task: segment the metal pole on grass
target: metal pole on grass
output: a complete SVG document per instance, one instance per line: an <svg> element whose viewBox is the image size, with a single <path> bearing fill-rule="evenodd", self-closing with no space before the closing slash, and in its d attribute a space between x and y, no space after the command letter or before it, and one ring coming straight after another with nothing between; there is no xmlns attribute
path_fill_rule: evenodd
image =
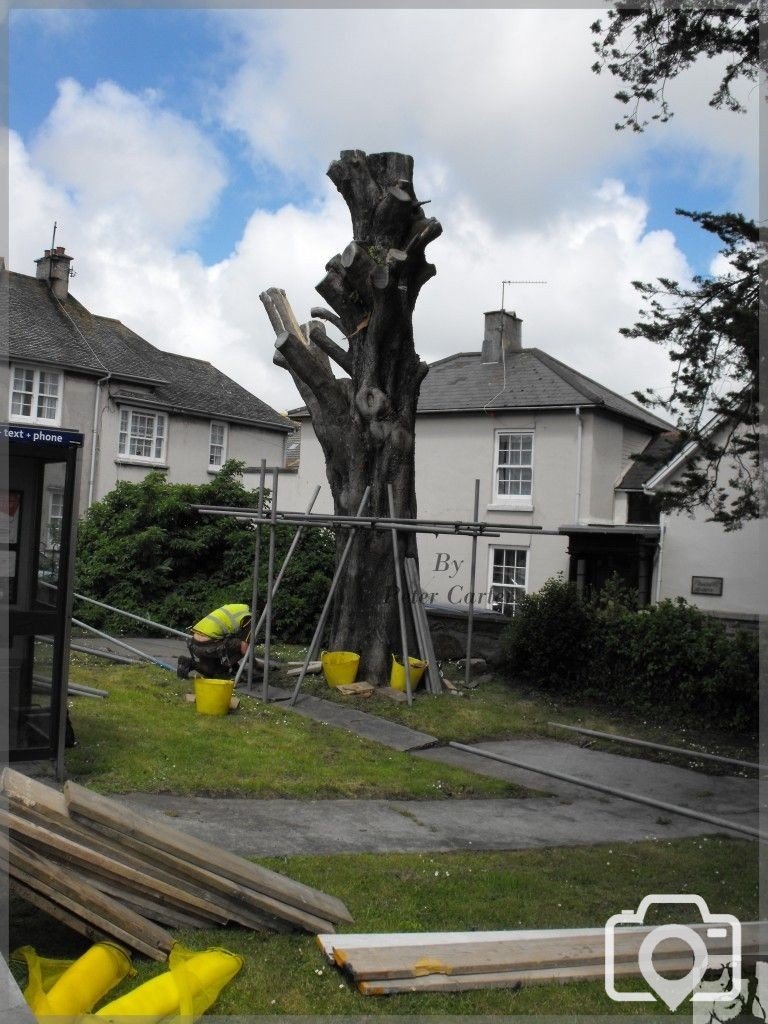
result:
<svg viewBox="0 0 768 1024"><path fill-rule="evenodd" d="M269 531L268 573L265 612L264 653L264 661L262 681L262 698L265 703L268 699L269 687L270 657L272 622L272 612L275 548L275 531L278 494L278 467L272 467L271 519ZM255 647L255 632L252 628L253 642Z"/></svg>
<svg viewBox="0 0 768 1024"><path fill-rule="evenodd" d="M321 613L319 620L289 703L294 706L306 675L308 667L321 641L330 608L348 555L357 532L354 526L350 531L344 548L335 571L324 606ZM357 514L361 515L366 507L370 493L370 485L364 491Z"/></svg>
<svg viewBox="0 0 768 1024"><path fill-rule="evenodd" d="M305 526L301 525L295 533L272 588L272 598L274 598L278 591L288 566L303 534ZM266 616L266 608L262 612L253 632L254 642L264 623ZM245 657L240 663L235 678L235 685L237 686L249 658ZM317 485L307 508L307 513L310 512L316 500L321 488Z"/></svg>
<svg viewBox="0 0 768 1024"><path fill-rule="evenodd" d="M256 533L251 608L251 625L255 622L258 604L258 580L260 563L261 525L256 525ZM252 690L255 644L255 637L253 628L251 628L248 649L246 657L247 665L247 690L249 694ZM264 492L266 469L266 459L262 459L260 465L260 477L258 507L258 515L260 519L263 512Z"/></svg>
<svg viewBox="0 0 768 1024"><path fill-rule="evenodd" d="M708 814L596 783L553 770L540 768L497 753L451 741L448 746L539 774L645 805L716 825L716 826L743 833L764 842L768 842L768 833L743 824L729 821Z"/></svg>
<svg viewBox="0 0 768 1024"><path fill-rule="evenodd" d="M767 770L768 766L724 756L661 744L616 734L602 732L560 723L548 722L549 726L567 730L592 737L614 741L686 756L692 760L705 760L763 771Z"/></svg>
<svg viewBox="0 0 768 1024"><path fill-rule="evenodd" d="M139 656L143 660L150 662L169 671L174 671L173 667L162 661L152 656L85 623L72 617L72 624L111 642Z"/></svg>
<svg viewBox="0 0 768 1024"><path fill-rule="evenodd" d="M74 598L114 612L121 615L183 639L188 640L189 634L161 624L149 619L97 600L78 593L72 593ZM55 591L57 587L39 579L38 584Z"/></svg>
<svg viewBox="0 0 768 1024"><path fill-rule="evenodd" d="M412 706L412 693L410 665L407 640L407 627L406 623L398 540L398 533L397 526L392 527L392 539L398 606L402 653L408 705ZM388 494L388 501L390 517L394 518L394 501L392 484L390 482L387 486Z"/></svg>
<svg viewBox="0 0 768 1024"><path fill-rule="evenodd" d="M465 664L465 685L469 685L471 674L471 655L474 612L476 573L477 535L472 537L471 555L470 588L467 625L467 638ZM479 513L479 500L480 480L476 478L474 494L474 521L477 522Z"/></svg>

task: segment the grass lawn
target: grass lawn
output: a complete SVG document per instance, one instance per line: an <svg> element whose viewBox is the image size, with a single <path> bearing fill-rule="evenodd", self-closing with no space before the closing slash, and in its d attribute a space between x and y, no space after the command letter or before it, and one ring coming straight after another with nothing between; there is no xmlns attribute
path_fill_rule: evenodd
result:
<svg viewBox="0 0 768 1024"><path fill-rule="evenodd" d="M263 859L259 862L345 899L356 921L347 931L419 931L602 926L613 913L635 906L650 892L694 892L704 897L713 912L731 912L744 921L757 918L758 894L757 843L717 837L578 848L493 853L349 855ZM419 1015L520 1014L536 1015L649 1013L644 1003L614 1003L605 995L602 982L533 986L516 991L500 990L375 998L358 995L342 974L328 964L311 936L257 934L237 929L177 933L180 940L195 950L218 945L244 956L245 967L222 994L214 1010L219 1014ZM87 947L87 942L22 903L14 901L10 946L33 945L41 955L75 957ZM138 960L139 977L124 986L126 990L158 973L160 965ZM654 1016L665 1008L655 1003Z"/></svg>
<svg viewBox="0 0 768 1024"><path fill-rule="evenodd" d="M79 745L66 752L66 770L73 779L101 792L132 792L298 798L363 797L427 799L457 797L525 796L526 791L512 784L424 761L360 738L347 731L309 720L276 704L265 705L255 698L242 697L240 710L223 718L202 716L183 698L192 685L159 668L111 666L79 654L73 661L71 680L108 690L110 696L103 700L74 697L70 713Z"/></svg>

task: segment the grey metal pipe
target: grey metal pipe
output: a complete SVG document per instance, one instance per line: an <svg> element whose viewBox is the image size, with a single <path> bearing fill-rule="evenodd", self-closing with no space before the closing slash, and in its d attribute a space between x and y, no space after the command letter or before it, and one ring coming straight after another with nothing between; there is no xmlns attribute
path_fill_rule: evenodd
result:
<svg viewBox="0 0 768 1024"><path fill-rule="evenodd" d="M97 600L75 592L73 595L74 598L114 612L131 619L153 627L172 635L180 637L185 640L189 640L189 634L161 624L149 619ZM49 589L54 590L58 589L57 587L44 581L40 580L39 584Z"/></svg>
<svg viewBox="0 0 768 1024"><path fill-rule="evenodd" d="M408 705L411 706L413 702L410 665L407 638L407 633L402 582L402 576L399 553L398 534L397 526L392 526L392 542L398 605L398 610L404 671L405 673L406 690ZM390 517L394 518L394 500L392 484L390 482L387 486Z"/></svg>
<svg viewBox="0 0 768 1024"><path fill-rule="evenodd" d="M284 575L303 534L304 527L302 524L295 533L272 588L272 599L276 595L282 582ZM254 644L264 622L266 615L266 609L262 611L258 622L253 632ZM235 678L235 684L237 686L248 658L243 658L240 663ZM311 510L321 489L318 484L308 505L307 513Z"/></svg>
<svg viewBox="0 0 768 1024"><path fill-rule="evenodd" d="M759 830L743 824L731 822L708 814L599 784L550 769L543 769L493 752L452 741L447 745L460 750L579 786L666 811L709 823L725 829L736 831L758 839L762 842L768 842L768 833Z"/></svg>
<svg viewBox="0 0 768 1024"><path fill-rule="evenodd" d="M278 469L273 467L272 476L271 519L269 531L268 570L266 603L265 607L264 658L264 664L262 674L262 698L265 703L268 699L269 685L270 659L272 620L272 595L274 579L276 509L278 497ZM255 649L255 636L253 636L253 643Z"/></svg>
<svg viewBox="0 0 768 1024"><path fill-rule="evenodd" d="M251 623L255 622L258 605L258 580L260 564L261 530L257 524L255 541L251 609ZM253 628L251 630L246 658L247 670L247 689L248 693L252 691L255 644L255 638ZM260 463L260 477L258 507L258 516L262 517L263 511L264 492L266 469L266 459L263 458Z"/></svg>
<svg viewBox="0 0 768 1024"><path fill-rule="evenodd" d="M331 604L347 558L356 534L356 530L353 526L350 532L335 571L324 606L311 642L308 648L307 653L289 703L294 705L304 681L309 664L315 657L321 641ZM362 497L358 511L358 515L362 514L368 502L371 488L367 486Z"/></svg>
<svg viewBox="0 0 768 1024"><path fill-rule="evenodd" d="M474 611L476 576L477 536L472 537L471 550L470 589L467 619L467 635L465 665L465 686L469 686L471 674L471 653L474 616ZM479 500L480 480L476 478L474 492L474 517L476 521L479 514Z"/></svg>
<svg viewBox="0 0 768 1024"><path fill-rule="evenodd" d="M108 652L101 651L94 648L90 648L86 646L70 643L70 649L123 664L133 665L141 663L134 659L126 658L122 656Z"/></svg>
<svg viewBox="0 0 768 1024"><path fill-rule="evenodd" d="M293 515L278 513L278 523L282 525L305 525L330 529L360 529L390 530L394 524L401 531L436 535L499 537L502 532L513 532L526 534L531 532L546 533L556 536L564 536L558 531L529 531L524 529L510 528L495 524L480 524L481 529L475 530L468 528L448 528L414 525L414 521L407 523L393 523L386 518L372 523L369 519L362 519L357 523L351 517L340 523L331 515L308 518L299 514ZM269 517L258 518L255 514L246 516L239 512L234 518L245 519L255 523L269 524ZM215 510L203 509L200 514L230 516L226 510ZM490 532L485 529L485 525L490 525Z"/></svg>
<svg viewBox="0 0 768 1024"><path fill-rule="evenodd" d="M482 529L488 527L506 532L545 534L563 536L559 530L546 531L541 527L531 525L522 527L476 521L472 523L460 520L416 519L409 517L354 516L318 513L308 517L309 519L326 520L331 519L338 525L349 523L356 526L379 524L381 528L390 527L394 524L403 526L415 524L426 527L425 532L432 532L431 526L454 528L464 528L473 527ZM254 516L256 512L251 508L238 508L234 507L193 504L191 507L201 512L237 515L245 518ZM281 517L303 515L299 512L285 511L277 515Z"/></svg>
<svg viewBox="0 0 768 1024"><path fill-rule="evenodd" d="M142 659L170 671L174 671L173 667L162 661L132 646L73 617L71 621L75 625L86 630L123 648L128 650L137 655Z"/></svg>
<svg viewBox="0 0 768 1024"><path fill-rule="evenodd" d="M97 698L106 698L110 695L106 690L90 687L86 685L74 683L70 681L68 684L68 694ZM33 676L33 688L39 692L51 692L53 687L50 681L37 676Z"/></svg>
<svg viewBox="0 0 768 1024"><path fill-rule="evenodd" d="M628 737L554 722L546 723L552 727L564 729L589 736L681 755L696 760L700 759L763 771L768 770L767 766L724 756L700 752Z"/></svg>

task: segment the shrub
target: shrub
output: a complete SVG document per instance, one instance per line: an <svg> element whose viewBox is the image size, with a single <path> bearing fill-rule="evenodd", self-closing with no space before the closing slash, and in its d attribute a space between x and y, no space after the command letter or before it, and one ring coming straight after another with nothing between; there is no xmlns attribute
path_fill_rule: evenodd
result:
<svg viewBox="0 0 768 1024"><path fill-rule="evenodd" d="M512 620L506 638L506 647L513 673L536 681L537 685L560 692L567 692L580 686L583 678L582 667L589 659L594 637L595 616L593 608L579 598L574 585L567 582L560 575L547 581L539 591L525 596L517 613Z"/></svg>
<svg viewBox="0 0 768 1024"><path fill-rule="evenodd" d="M116 488L89 509L80 525L76 563L77 590L82 594L177 629L185 629L217 606L231 602L251 603L255 534L253 526L229 516L203 516L191 507L196 504L256 507L259 493L244 488L241 481L243 464L230 460L208 484L169 484L162 472L151 472L139 483L119 482ZM308 530L297 548L273 607L273 636L288 642L306 642L311 636L334 571L334 539L327 530ZM117 634L137 631L131 620L79 601L76 617ZM295 531L288 526L276 529L276 568L281 564ZM267 545L264 531L259 579L260 608L266 595Z"/></svg>
<svg viewBox="0 0 768 1024"><path fill-rule="evenodd" d="M611 707L647 714L668 713L678 718L736 731L755 729L758 718L758 637L745 633L728 634L723 625L680 599L637 610L635 596L614 579L591 600L580 599L572 586L559 577L549 580L539 592L527 596L509 628L507 646L511 671L550 691L592 697Z"/></svg>

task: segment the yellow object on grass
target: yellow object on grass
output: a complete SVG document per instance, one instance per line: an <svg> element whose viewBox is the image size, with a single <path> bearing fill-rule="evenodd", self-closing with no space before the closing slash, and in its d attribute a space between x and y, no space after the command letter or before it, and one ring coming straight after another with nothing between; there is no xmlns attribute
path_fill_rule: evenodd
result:
<svg viewBox="0 0 768 1024"><path fill-rule="evenodd" d="M335 652L322 652L321 657L321 662L325 679L330 686L349 685L355 681L361 656L355 652L337 651Z"/></svg>
<svg viewBox="0 0 768 1024"><path fill-rule="evenodd" d="M402 691L406 691L406 674L404 665L393 655L393 662L390 679L390 686L394 689ZM410 669L411 690L415 689L420 682L427 665L425 661L411 657L408 658Z"/></svg>
<svg viewBox="0 0 768 1024"><path fill-rule="evenodd" d="M79 1015L90 1011L117 984L130 974L134 974L128 955L120 948L108 942L99 942L75 961L40 957L31 946L20 947L13 955L13 959L26 961L28 980L24 993L26 1002L38 1017Z"/></svg>
<svg viewBox="0 0 768 1024"><path fill-rule="evenodd" d="M199 714L217 716L222 716L228 713L231 699L234 688L234 681L230 679L211 679L197 678L194 682L196 710Z"/></svg>
<svg viewBox="0 0 768 1024"><path fill-rule="evenodd" d="M241 969L243 962L242 958L223 949L212 949L196 953L175 943L169 957L169 970L99 1009L94 1016L114 1022L141 1018L143 1024L157 1024L168 1016L174 1014L193 1019L205 1012L215 1001L223 988Z"/></svg>

